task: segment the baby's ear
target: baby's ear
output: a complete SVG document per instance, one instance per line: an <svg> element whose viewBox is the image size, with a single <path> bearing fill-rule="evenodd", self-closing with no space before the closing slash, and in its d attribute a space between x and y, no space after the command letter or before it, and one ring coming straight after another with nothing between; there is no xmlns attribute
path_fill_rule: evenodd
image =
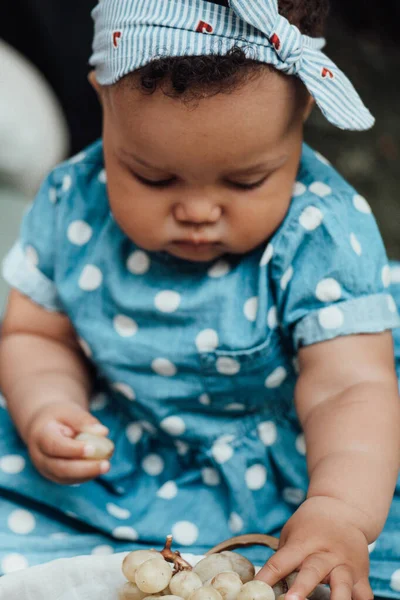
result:
<svg viewBox="0 0 400 600"><path fill-rule="evenodd" d="M88 78L89 82L100 98L101 94L101 87L96 77L95 69L89 72Z"/></svg>

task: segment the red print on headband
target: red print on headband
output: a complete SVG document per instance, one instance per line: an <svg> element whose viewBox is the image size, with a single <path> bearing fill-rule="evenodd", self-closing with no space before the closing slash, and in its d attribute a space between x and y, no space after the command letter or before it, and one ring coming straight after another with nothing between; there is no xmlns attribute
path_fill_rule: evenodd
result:
<svg viewBox="0 0 400 600"><path fill-rule="evenodd" d="M274 46L277 51L279 50L281 46L281 42L280 39L276 33L275 33L271 36L270 41L273 46Z"/></svg>
<svg viewBox="0 0 400 600"><path fill-rule="evenodd" d="M328 68L324 67L322 70L322 76L325 80L328 76L330 79L334 79L334 73L330 70Z"/></svg>
<svg viewBox="0 0 400 600"><path fill-rule="evenodd" d="M113 44L114 48L118 48L119 42L122 36L122 32L120 31L114 31L113 34Z"/></svg>
<svg viewBox="0 0 400 600"><path fill-rule="evenodd" d="M213 33L213 29L212 25L209 24L204 21L200 20L197 26L196 31L196 32L203 33Z"/></svg>

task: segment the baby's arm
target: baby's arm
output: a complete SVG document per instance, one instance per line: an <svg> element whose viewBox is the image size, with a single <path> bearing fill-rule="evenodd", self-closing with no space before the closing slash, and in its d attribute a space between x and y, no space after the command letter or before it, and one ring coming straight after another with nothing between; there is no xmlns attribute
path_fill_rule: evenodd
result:
<svg viewBox="0 0 400 600"><path fill-rule="evenodd" d="M400 407L396 376L394 368L391 333L382 334L349 336L303 348L300 352L300 375L296 392L296 406L305 434L310 485L306 502L297 511L282 532L281 549L266 565L259 576L272 584L290 571L300 568L300 573L287 598L305 598L320 581L330 582L333 600L368 600L373 597L368 581L368 544L375 540L383 528L390 507L398 473L400 457Z"/></svg>
<svg viewBox="0 0 400 600"><path fill-rule="evenodd" d="M91 479L108 470L109 465L96 461L82 459L90 455L90 447L73 439L79 431L91 431L104 435L108 432L89 412L88 405L92 382L90 370L79 348L74 330L67 316L46 311L18 292L11 291L0 340L0 385L7 401L8 409L21 437L27 445L35 465L44 476L60 483L69 483Z"/></svg>

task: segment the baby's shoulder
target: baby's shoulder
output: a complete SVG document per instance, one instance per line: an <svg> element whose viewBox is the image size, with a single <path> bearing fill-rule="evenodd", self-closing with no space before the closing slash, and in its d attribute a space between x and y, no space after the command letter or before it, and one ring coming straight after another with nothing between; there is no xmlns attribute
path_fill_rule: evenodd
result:
<svg viewBox="0 0 400 600"><path fill-rule="evenodd" d="M324 157L308 146L304 145L301 162L293 192L292 200L285 218L272 240L275 250L275 261L282 263L283 268L293 260L293 256L302 248L314 246L315 250L329 252L329 246L336 247L346 240L352 240L361 233L373 242L380 242L380 235L369 204L337 171Z"/></svg>

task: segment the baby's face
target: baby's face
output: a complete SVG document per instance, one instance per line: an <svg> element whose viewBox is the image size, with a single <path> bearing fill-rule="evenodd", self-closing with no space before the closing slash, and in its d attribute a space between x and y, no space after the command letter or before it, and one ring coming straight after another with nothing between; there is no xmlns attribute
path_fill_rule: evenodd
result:
<svg viewBox="0 0 400 600"><path fill-rule="evenodd" d="M201 100L196 107L168 97L159 91L149 96L133 88L129 81L100 91L104 110L104 147L110 205L116 221L133 242L147 251L165 251L178 257L193 261L211 261L227 253L240 254L248 252L267 240L282 222L288 209L301 155L304 122L309 104L304 89L292 78L267 71L229 95L221 94Z"/></svg>

